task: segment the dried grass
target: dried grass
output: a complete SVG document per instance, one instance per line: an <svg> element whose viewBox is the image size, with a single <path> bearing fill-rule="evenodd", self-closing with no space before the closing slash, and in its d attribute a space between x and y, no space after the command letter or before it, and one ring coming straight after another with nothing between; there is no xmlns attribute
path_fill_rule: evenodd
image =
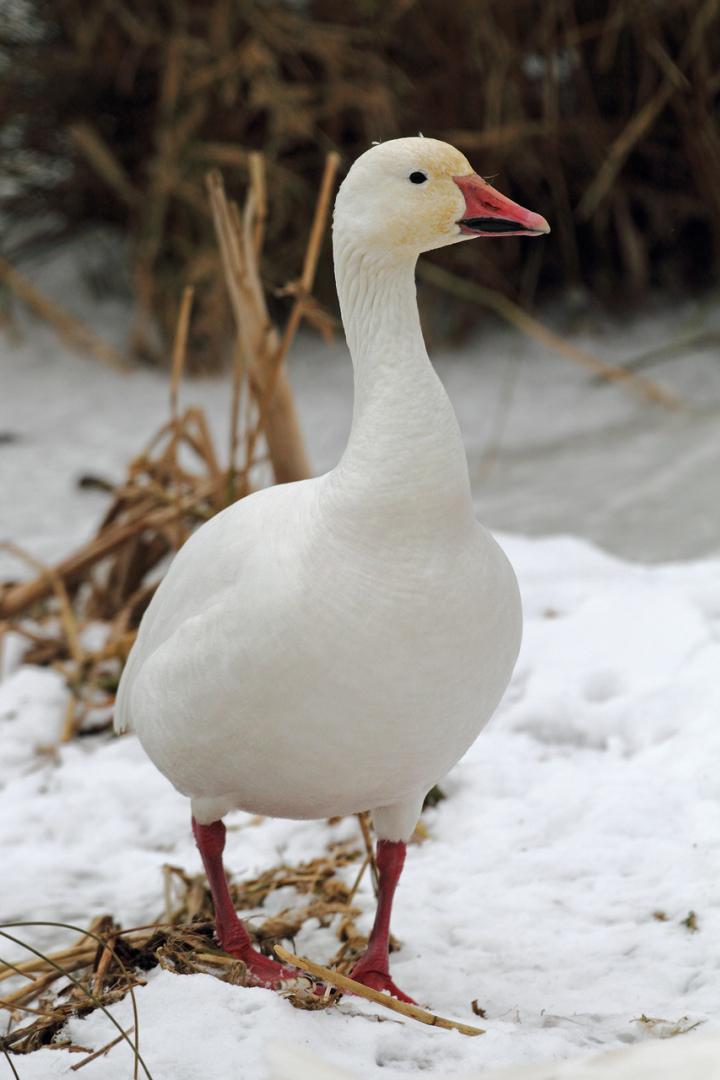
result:
<svg viewBox="0 0 720 1080"><path fill-rule="evenodd" d="M258 154L252 174L254 178L242 212L226 197L221 178L215 172L207 179L226 286L237 322L231 415L231 441L225 466L216 448L204 412L195 406L180 409L179 394L195 294L191 285L184 290L176 320L169 390L169 419L130 463L125 481L112 491L111 503L94 538L49 568L9 542L2 547L34 569L30 580L0 584L0 637L11 628L26 639L25 662L51 664L63 672L71 692L63 737L100 731L110 724L115 689L142 614L152 598L164 560L178 550L197 526L253 489L256 470L268 460L276 483L302 479L311 473L283 363L301 321L306 317L329 332L329 321L311 294L315 269L327 221L338 157L329 155L312 222L300 278L286 287L296 297L282 331L271 322L259 268L264 231L264 163ZM85 631L91 624L96 630L89 645Z"/></svg>
<svg viewBox="0 0 720 1080"><path fill-rule="evenodd" d="M104 340L79 319L66 311L58 304L47 297L23 275L5 259L0 256L0 281L36 315L49 325L57 334L60 339L72 348L90 354L100 361L120 370L127 370L127 361L120 351Z"/></svg>
<svg viewBox="0 0 720 1080"><path fill-rule="evenodd" d="M235 985L248 985L244 963L225 953L214 943L212 902L204 875L194 876L178 867L166 866L163 874L164 912L146 926L122 929L109 914L95 919L86 930L61 923L25 923L0 926L0 936L32 953L29 959L12 963L0 960L0 988L5 982L12 988L0 994L0 1010L8 1013L9 1029L0 1039L0 1050L22 1055L49 1045L88 1055L72 1067L75 1071L124 1040L132 1045L136 1066L150 1075L138 1051L138 1034L141 1020L133 997L134 1015L132 1027L125 1032L113 1021L120 1034L99 1050L76 1047L61 1036L67 1020L116 1003L144 984L143 973L159 966L181 976L201 972ZM308 921L333 930L339 946L328 967L314 970L310 962L300 961L298 967L336 987L391 1007L396 1005L347 978L347 973L367 947L367 937L358 930L356 921L360 912L354 903L356 890L369 864L362 843L330 842L324 855L298 865L279 864L253 879L230 883L231 897L238 912L258 912L278 890L294 889L293 903L270 916L251 915L245 922L256 946L268 956L283 951L281 942L292 942ZM79 935L74 944L46 953L24 944L17 932L21 927L41 926L75 930ZM331 1008L337 1004L341 996L335 991L319 995L315 978L308 979L305 989L299 974L299 984L282 992L295 1007L303 1009ZM437 1017L420 1009L404 1006L396 1010L419 1021L479 1035L479 1030ZM347 885L347 869L360 864L353 886Z"/></svg>
<svg viewBox="0 0 720 1080"><path fill-rule="evenodd" d="M231 197L255 177L259 149L272 166L254 234L271 238L266 275L275 286L288 279L301 258L308 221L328 149L341 151L348 161L376 140L420 130L456 143L505 190L551 219L554 232L529 255L523 242L506 239L483 258L475 244L444 253L443 261L462 277L527 303L539 287L582 286L621 306L651 287L704 286L717 279L720 262L720 129L717 122L720 60L720 0L677 0L673 3L561 0L540 7L530 1L487 0L479 19L475 0L448 5L441 0L311 0L300 9L290 2L231 4L224 0L118 0L92 16L73 0L29 0L32 23L6 18L0 29L0 125L0 162L11 181L2 204L13 218L53 220L43 236L58 238L98 221L119 227L130 240L133 288L140 310L132 341L135 354L162 364L169 350L157 349L150 327L159 325L168 344L173 338L176 298L187 283L196 287L195 312L188 343L189 367L217 366L226 360L233 330L202 182L209 167L224 167ZM435 310L432 328L445 334L477 321L477 308L451 293ZM332 298L330 259L320 265L320 298Z"/></svg>
<svg viewBox="0 0 720 1080"><path fill-rule="evenodd" d="M439 1016L415 1005L405 1003L357 982L351 978L301 957L296 956L280 946L276 946L275 953L282 962L290 964L316 978L319 982L328 984L339 990L359 996L421 1023L449 1030L455 1030L464 1035L473 1036L484 1034L484 1030Z"/></svg>

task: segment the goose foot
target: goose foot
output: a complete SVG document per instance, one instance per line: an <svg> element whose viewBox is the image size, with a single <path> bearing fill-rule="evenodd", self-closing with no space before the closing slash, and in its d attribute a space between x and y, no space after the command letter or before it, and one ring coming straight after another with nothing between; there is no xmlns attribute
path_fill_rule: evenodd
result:
<svg viewBox="0 0 720 1080"><path fill-rule="evenodd" d="M248 985L275 990L284 989L295 985L304 980L301 972L293 968L284 966L253 948L242 943L236 945L220 943L225 952L243 962L247 967Z"/></svg>
<svg viewBox="0 0 720 1080"><path fill-rule="evenodd" d="M220 947L227 953L247 965L248 985L281 990L288 985L297 985L304 977L294 968L286 967L256 950L244 925L235 912L226 879L222 861L226 832L223 822L219 820L206 825L200 824L193 818L192 823L193 831L206 872L214 904L216 921L215 930Z"/></svg>
<svg viewBox="0 0 720 1080"><path fill-rule="evenodd" d="M411 1004L418 1004L414 1000L399 989L391 978L388 971L374 970L364 966L361 960L350 973L350 977L368 988L381 992L388 992L399 1001Z"/></svg>

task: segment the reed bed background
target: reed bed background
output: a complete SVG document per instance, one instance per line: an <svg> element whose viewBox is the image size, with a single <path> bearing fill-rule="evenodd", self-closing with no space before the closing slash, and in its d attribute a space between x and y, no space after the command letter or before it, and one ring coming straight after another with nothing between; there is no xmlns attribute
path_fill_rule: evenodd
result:
<svg viewBox="0 0 720 1080"><path fill-rule="evenodd" d="M266 279L271 299L296 269L305 243L305 229L329 149L341 153L345 165L373 141L418 131L450 140L466 151L481 172L553 221L553 234L529 253L512 240L493 246L492 258L459 247L443 254L444 263L464 278L528 304L538 292L574 287L620 307L641 299L650 287L697 288L716 282L720 265L720 124L720 0L551 0L547 3L461 0L450 6L440 0L309 0L305 3L207 0L23 0L0 15L0 165L6 177L0 205L8 223L2 251L12 261L37 244L60 241L97 222L117 229L130 254L130 288L138 304L131 352L149 362L167 361L179 296L188 283L196 289L188 355L190 368L217 367L228 360L231 318L203 185L209 167L222 167L231 196L248 183L252 151L262 150L268 162ZM430 330L448 335L474 324L478 307L436 279L427 283ZM319 264L318 296L327 303L333 297L328 249Z"/></svg>
<svg viewBox="0 0 720 1080"><path fill-rule="evenodd" d="M300 276L285 288L295 298L281 330L270 319L260 268L264 239L265 167L262 155L251 156L251 179L242 210L227 197L221 175L214 171L206 175L207 193L224 286L234 318L230 442L224 453L215 444L207 418L200 407L179 408L179 389L185 366L194 295L193 286L185 287L176 320L168 386L168 419L129 463L125 480L109 492L109 505L94 536L53 566L46 566L8 540L0 545L32 570L29 580L0 582L0 650L5 633L14 629L27 643L24 662L54 666L61 671L71 692L61 740L110 728L116 686L141 618L159 582L167 557L177 551L196 527L258 486L258 470L269 467L277 484L307 478L311 472L283 362L304 317L325 330L329 318L311 295L339 160L333 152L327 156L306 243Z"/></svg>

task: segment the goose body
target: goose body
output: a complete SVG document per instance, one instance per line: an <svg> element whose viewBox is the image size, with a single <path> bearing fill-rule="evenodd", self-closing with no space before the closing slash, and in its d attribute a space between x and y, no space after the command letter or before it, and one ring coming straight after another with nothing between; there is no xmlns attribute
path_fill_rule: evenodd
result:
<svg viewBox="0 0 720 1080"><path fill-rule="evenodd" d="M515 574L499 546L475 518L463 445L453 409L429 361L420 331L413 269L419 252L474 235L514 230L535 235L548 229L543 219L515 205L475 176L463 156L447 145L419 137L380 144L356 161L338 194L334 226L335 268L343 320L355 370L354 414L349 443L338 465L323 477L259 491L234 504L199 529L179 552L148 609L121 681L115 722L121 728L132 724L149 756L180 792L190 797L198 842L231 809L292 818L310 818L372 810L380 843L402 846L414 829L426 791L457 762L492 714L509 680L521 640L521 610ZM396 864L388 854L388 882Z"/></svg>
<svg viewBox="0 0 720 1080"><path fill-rule="evenodd" d="M371 809L396 819L388 839L405 839L414 827L425 792L462 756L496 705L512 670L520 635L519 595L511 567L490 535L472 520L454 523L437 545L424 537L407 537L396 527L364 544L364 537L335 530L334 475L266 490L231 506L196 533L175 560L146 619L128 675L133 681L129 706L138 735L153 762L192 801L195 819L206 824L235 808L272 816L314 818Z"/></svg>

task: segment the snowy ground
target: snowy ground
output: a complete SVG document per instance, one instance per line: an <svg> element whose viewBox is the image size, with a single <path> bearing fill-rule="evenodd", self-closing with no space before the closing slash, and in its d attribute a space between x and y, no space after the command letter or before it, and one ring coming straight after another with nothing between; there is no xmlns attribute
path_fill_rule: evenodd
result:
<svg viewBox="0 0 720 1080"><path fill-rule="evenodd" d="M696 1023L720 1031L720 698L720 560L647 569L618 562L579 540L529 540L504 538L521 580L526 616L525 643L511 689L491 726L444 784L448 798L426 816L431 838L411 851L397 902L395 930L404 947L393 960L397 983L439 1012L472 1023L471 1000L485 1008L487 1033L480 1041L407 1023L372 1023L375 1008L348 1001L330 1013L299 1013L270 992L238 989L204 976L185 978L157 971L138 995L144 1054L156 1080L192 1080L206 1074L207 1039L212 1039L214 1080L261 1077L264 1049L279 1036L358 1069L358 1075L396 1077L427 1069L454 1071L582 1054L650 1037L639 1017L662 1018L661 1030ZM184 802L145 759L135 737L65 745L54 758L34 749L57 738L65 692L54 674L25 668L1 686L3 918L49 918L86 923L89 916L112 910L126 926L141 924L162 910L161 867L167 861L198 872ZM228 864L236 874L255 874L281 860L301 860L323 852L328 841L348 834L355 824L267 822L254 828L239 814L229 840ZM62 1052L42 1051L18 1062L23 1080L65 1075L70 1061ZM114 1036L107 1019L99 1013L70 1025L74 1040L96 1048ZM316 929L297 938L297 950L322 962L337 946L332 931ZM118 1063L126 1049L118 1046L108 1058L86 1066L87 1080L125 1075ZM131 1022L128 1001L116 1009L122 1023ZM682 923L692 910L698 915L696 933ZM367 889L362 897L369 920L372 904Z"/></svg>
<svg viewBox="0 0 720 1080"><path fill-rule="evenodd" d="M653 374L699 406L694 413L671 418L614 388L591 388L585 374L499 330L438 364L464 423L479 509L489 524L528 533L574 532L650 565L618 559L581 538L502 536L520 579L526 618L525 640L512 685L493 722L443 785L448 798L425 816L431 838L411 850L397 901L394 929L404 948L392 958L396 982L438 1012L474 1023L473 999L486 1011L486 1035L477 1040L380 1015L378 1008L348 999L329 1013L298 1012L271 992L234 988L207 977L153 972L138 995L143 1054L155 1080L265 1080L267 1047L280 1040L301 1045L365 1078L481 1072L500 1065L564 1059L666 1035L700 1022L700 1032L720 1034L720 545L717 530L720 370L710 349L698 348ZM40 753L57 740L66 692L55 673L25 667L10 673L0 688L0 918L80 921L110 910L126 925L142 924L162 911L161 865L168 862L198 871L185 802L146 761L135 738L85 740ZM55 558L89 533L105 499L74 487L77 474L89 471L118 480L129 457L166 415L166 387L151 372L122 377L60 351L46 331L33 329L20 344L0 343L2 386L0 429L19 438L0 447L2 510L0 529L44 558ZM349 372L337 354L306 340L293 370L313 458L320 469L332 464L349 423ZM253 875L281 860L299 861L321 853L329 841L350 835L356 825L268 821L256 827L237 814L229 834L228 865L235 875ZM634 355L691 318L716 328L718 310L689 309L650 319L590 342L601 354ZM70 1056L49 1049L15 1061L22 1080L69 1076ZM186 399L203 403L221 428L227 413L227 383L207 380L186 390ZM115 1035L106 1017L99 1013L71 1024L71 1036L85 1047L100 1047ZM115 1080L131 1073L126 1046L83 1068L85 1080ZM321 962L335 950L333 930L303 930L295 948ZM58 944L58 931L37 931L34 942ZM124 1027L131 1023L128 1000L114 1010ZM362 894L368 927L373 904L367 887ZM703 561L666 562L704 554ZM684 924L692 910L698 930ZM508 364L515 389L507 395Z"/></svg>

